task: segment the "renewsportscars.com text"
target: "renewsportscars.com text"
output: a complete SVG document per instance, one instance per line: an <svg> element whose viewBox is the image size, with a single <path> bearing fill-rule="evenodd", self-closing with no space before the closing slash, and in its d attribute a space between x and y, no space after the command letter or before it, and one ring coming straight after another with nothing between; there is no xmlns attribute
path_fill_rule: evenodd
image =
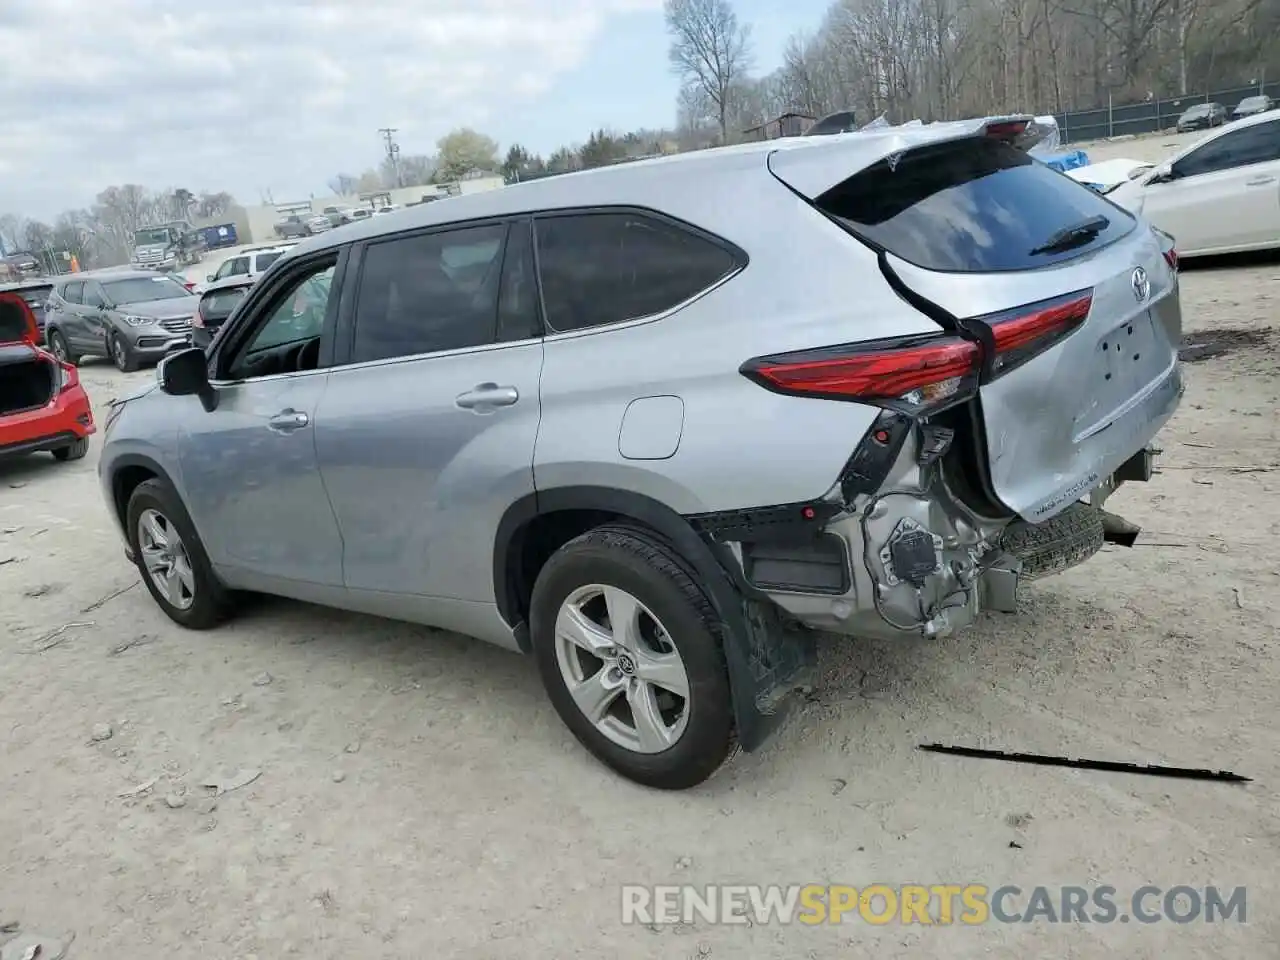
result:
<svg viewBox="0 0 1280 960"><path fill-rule="evenodd" d="M895 885L875 884L863 887L809 884L793 885L623 886L622 891L622 923L662 924L695 923L808 925L862 922L871 924L974 925L994 923L1141 923L1246 923L1246 888L1178 885L1165 888L1148 884L1123 894L1113 886L1032 886L968 884Z"/></svg>

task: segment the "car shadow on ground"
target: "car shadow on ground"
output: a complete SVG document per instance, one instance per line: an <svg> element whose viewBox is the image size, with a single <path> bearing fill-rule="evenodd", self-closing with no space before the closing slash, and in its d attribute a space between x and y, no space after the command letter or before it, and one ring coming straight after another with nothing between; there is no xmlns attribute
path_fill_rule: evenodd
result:
<svg viewBox="0 0 1280 960"><path fill-rule="evenodd" d="M9 487L19 487L42 480L46 474L54 474L75 468L75 464L64 463L56 460L50 452L36 452L9 457L0 458L0 490Z"/></svg>
<svg viewBox="0 0 1280 960"><path fill-rule="evenodd" d="M1280 250L1266 250L1185 258L1179 260L1179 270L1183 272L1216 270L1234 268L1280 266Z"/></svg>

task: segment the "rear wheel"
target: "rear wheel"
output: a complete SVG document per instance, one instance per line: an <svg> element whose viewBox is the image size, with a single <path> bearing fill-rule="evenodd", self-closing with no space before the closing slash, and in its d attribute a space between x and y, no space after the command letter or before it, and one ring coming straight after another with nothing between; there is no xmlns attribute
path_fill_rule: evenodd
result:
<svg viewBox="0 0 1280 960"><path fill-rule="evenodd" d="M88 437L83 437L66 446L53 449L52 454L58 461L63 462L85 458L88 451L90 442Z"/></svg>
<svg viewBox="0 0 1280 960"><path fill-rule="evenodd" d="M198 535L178 495L166 481L155 479L141 483L130 497L126 511L126 532L144 582L162 611L178 624L193 629L209 629L224 620L231 611L231 596L218 580Z"/></svg>
<svg viewBox="0 0 1280 960"><path fill-rule="evenodd" d="M612 769L641 784L664 789L685 789L707 780L732 754L736 745L729 686L717 620L706 597L681 559L657 537L630 527L610 526L594 529L560 548L542 568L533 590L530 623L534 651L545 688L560 717L584 746Z"/></svg>
<svg viewBox="0 0 1280 960"><path fill-rule="evenodd" d="M116 334L112 334L109 344L111 358L116 367L123 372L133 372L137 370L139 365L137 360L124 338Z"/></svg>
<svg viewBox="0 0 1280 960"><path fill-rule="evenodd" d="M47 335L47 341L50 350L59 361L73 365L77 364L79 359L71 350L63 334L56 330L50 330Z"/></svg>

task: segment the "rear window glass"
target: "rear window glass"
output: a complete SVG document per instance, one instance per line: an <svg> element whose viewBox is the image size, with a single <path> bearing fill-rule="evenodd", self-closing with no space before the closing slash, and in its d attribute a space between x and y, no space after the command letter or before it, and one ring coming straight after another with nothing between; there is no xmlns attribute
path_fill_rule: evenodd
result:
<svg viewBox="0 0 1280 960"><path fill-rule="evenodd" d="M257 268L259 272L264 271L284 254L281 252L269 253L259 254L257 260Z"/></svg>
<svg viewBox="0 0 1280 960"><path fill-rule="evenodd" d="M52 291L52 286L47 287L27 288L20 291L20 295L29 305L34 307L38 306L42 307Z"/></svg>
<svg viewBox="0 0 1280 960"><path fill-rule="evenodd" d="M247 292L247 288L235 288L225 290L213 291L205 295L201 311L206 317L218 319L226 319L238 303L243 300Z"/></svg>
<svg viewBox="0 0 1280 960"><path fill-rule="evenodd" d="M927 146L878 163L819 196L817 206L871 244L927 269L949 272L1000 272L1041 268L1097 250L1127 235L1134 227L1134 218L1089 188L1035 160L1021 150L992 138L974 138ZM1108 222L1090 239L1037 253L1061 232L1102 217Z"/></svg>

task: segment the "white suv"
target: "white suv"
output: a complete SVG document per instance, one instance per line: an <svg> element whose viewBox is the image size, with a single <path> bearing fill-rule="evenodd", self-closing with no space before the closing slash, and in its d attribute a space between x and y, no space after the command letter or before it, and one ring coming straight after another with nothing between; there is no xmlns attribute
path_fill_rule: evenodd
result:
<svg viewBox="0 0 1280 960"><path fill-rule="evenodd" d="M207 276L207 282L211 283L235 276L255 277L266 271L268 267L282 256L292 245L273 245L273 246L247 249L223 262L216 272Z"/></svg>

